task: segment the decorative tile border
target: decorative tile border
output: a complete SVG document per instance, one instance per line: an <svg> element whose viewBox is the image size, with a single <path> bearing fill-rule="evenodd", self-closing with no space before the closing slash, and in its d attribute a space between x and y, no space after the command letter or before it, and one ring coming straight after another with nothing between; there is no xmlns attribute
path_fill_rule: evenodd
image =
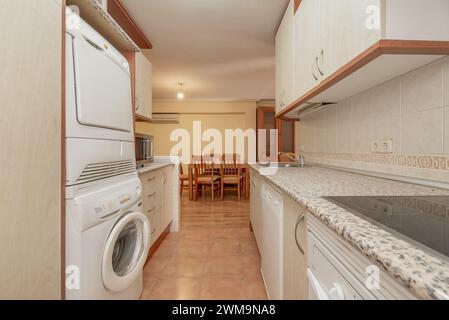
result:
<svg viewBox="0 0 449 320"><path fill-rule="evenodd" d="M306 157L348 161L357 162L361 162L385 165L399 166L404 167L424 169L441 170L449 171L449 156L431 156L423 155L381 154L369 154L347 153L303 153Z"/></svg>

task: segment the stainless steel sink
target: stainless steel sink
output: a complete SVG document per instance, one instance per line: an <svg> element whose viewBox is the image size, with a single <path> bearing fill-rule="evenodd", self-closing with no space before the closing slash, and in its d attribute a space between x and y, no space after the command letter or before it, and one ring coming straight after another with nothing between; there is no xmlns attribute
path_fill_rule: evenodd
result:
<svg viewBox="0 0 449 320"><path fill-rule="evenodd" d="M292 163L286 162L273 162L269 163L259 163L260 166L274 168L299 168L301 167L298 163L290 162Z"/></svg>

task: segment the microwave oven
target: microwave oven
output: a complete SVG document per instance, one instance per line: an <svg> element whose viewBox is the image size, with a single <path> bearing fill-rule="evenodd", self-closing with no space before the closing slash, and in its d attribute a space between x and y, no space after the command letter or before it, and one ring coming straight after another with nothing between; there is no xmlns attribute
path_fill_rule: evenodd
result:
<svg viewBox="0 0 449 320"><path fill-rule="evenodd" d="M148 163L153 162L154 158L154 137L149 135L135 134L135 149L136 161L137 167L141 167Z"/></svg>

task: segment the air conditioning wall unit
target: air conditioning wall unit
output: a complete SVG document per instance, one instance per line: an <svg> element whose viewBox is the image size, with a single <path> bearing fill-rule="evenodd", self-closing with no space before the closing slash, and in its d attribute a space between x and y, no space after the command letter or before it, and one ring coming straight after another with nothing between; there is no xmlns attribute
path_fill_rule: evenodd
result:
<svg viewBox="0 0 449 320"><path fill-rule="evenodd" d="M178 113L153 113L152 116L152 123L169 124L179 124L180 122L180 114Z"/></svg>

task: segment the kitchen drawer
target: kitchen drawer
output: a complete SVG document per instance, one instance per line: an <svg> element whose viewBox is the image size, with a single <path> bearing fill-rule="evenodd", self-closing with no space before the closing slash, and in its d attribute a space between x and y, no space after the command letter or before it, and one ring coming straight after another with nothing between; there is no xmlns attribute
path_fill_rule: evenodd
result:
<svg viewBox="0 0 449 320"><path fill-rule="evenodd" d="M161 229L161 217L162 211L163 210L159 209L146 214L146 215L150 222L150 231L151 245L152 245L156 242L160 235L162 230Z"/></svg>
<svg viewBox="0 0 449 320"><path fill-rule="evenodd" d="M162 184L162 176L160 171L151 171L141 176L141 180L143 188L143 197L145 198L149 195L156 191L156 190L161 188Z"/></svg>
<svg viewBox="0 0 449 320"><path fill-rule="evenodd" d="M157 210L161 209L162 205L162 192L161 188L155 188L155 190L150 193L144 193L144 200L143 198L144 205L145 212Z"/></svg>

